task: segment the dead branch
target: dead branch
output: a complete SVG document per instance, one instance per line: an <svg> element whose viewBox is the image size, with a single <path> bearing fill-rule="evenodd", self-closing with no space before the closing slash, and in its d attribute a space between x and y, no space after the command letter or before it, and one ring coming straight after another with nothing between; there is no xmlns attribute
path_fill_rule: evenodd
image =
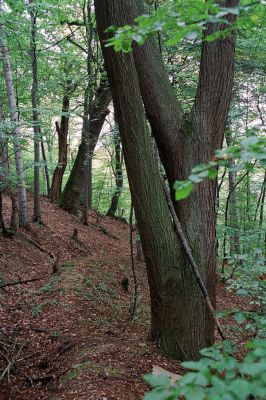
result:
<svg viewBox="0 0 266 400"><path fill-rule="evenodd" d="M53 253L52 253L48 250L43 247L37 242L26 235L24 233L20 232L19 232L18 236L19 236L24 239L28 241L28 242L34 246L42 252L49 255L54 261L56 258Z"/></svg>
<svg viewBox="0 0 266 400"><path fill-rule="evenodd" d="M11 282L10 282L0 285L0 289L7 287L23 284L27 284L28 283L37 281L41 279L41 277L35 277L37 278L33 278L26 280L22 280Z"/></svg>
<svg viewBox="0 0 266 400"><path fill-rule="evenodd" d="M119 238L112 234L108 232L105 228L101 226L99 229L100 232L116 240L119 240Z"/></svg>
<svg viewBox="0 0 266 400"><path fill-rule="evenodd" d="M7 364L0 377L0 381L4 379L7 375L8 382L10 383L10 375L15 366L18 361L20 361L19 356L23 349L25 345L26 344L22 344L17 351L17 342L15 342L10 352L10 354L4 354L4 353L0 351L1 354L5 359L7 363Z"/></svg>

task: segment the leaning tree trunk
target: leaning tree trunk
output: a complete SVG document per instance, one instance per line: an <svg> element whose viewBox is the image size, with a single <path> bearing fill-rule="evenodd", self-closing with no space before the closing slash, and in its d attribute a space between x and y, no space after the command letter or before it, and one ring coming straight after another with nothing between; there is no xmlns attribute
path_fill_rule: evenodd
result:
<svg viewBox="0 0 266 400"><path fill-rule="evenodd" d="M61 196L62 184L64 174L67 164L67 150L68 145L67 142L68 138L69 122L69 115L70 101L69 92L67 91L63 98L62 114L61 118L60 123L56 122L56 129L58 136L58 163L54 172L53 177L51 189L51 202L58 202Z"/></svg>
<svg viewBox="0 0 266 400"><path fill-rule="evenodd" d="M115 175L116 187L114 192L112 196L111 203L106 215L110 217L114 217L116 213L118 206L119 200L123 187L123 161L121 143L120 135L119 130L115 128L114 135L115 157Z"/></svg>
<svg viewBox="0 0 266 400"><path fill-rule="evenodd" d="M151 321L150 338L157 343L165 354L180 359L198 358L200 349L207 345L206 336L206 315L205 304L192 272L185 259L181 246L177 240L172 224L150 138L145 125L145 118L137 75L132 55L115 53L113 49L105 47L105 41L108 37L106 30L110 25L121 26L121 21L125 20L131 4L124 0L97 0L95 4L97 25L101 41L107 71L111 87L124 153L126 166L137 220L143 246L148 275L151 301Z"/></svg>
<svg viewBox="0 0 266 400"><path fill-rule="evenodd" d="M27 198L24 174L24 168L22 155L21 146L20 142L21 138L20 130L18 124L18 113L15 94L14 89L13 80L13 76L10 62L9 57L7 44L4 35L5 35L3 25L0 24L0 42L1 52L3 59L4 78L5 78L7 93L8 102L10 113L10 121L14 124L13 133L13 143L15 156L17 177L18 182L19 198L19 214L20 226L28 226L29 222L28 211ZM3 0L0 0L0 14L4 14L3 5Z"/></svg>
<svg viewBox="0 0 266 400"><path fill-rule="evenodd" d="M79 209L84 177L84 164L86 156L86 140L89 135L89 153L91 158L98 140L101 131L106 117L109 112L108 107L111 101L111 92L107 80L102 80L99 88L96 93L94 104L90 118L91 121L89 125L90 128L88 136L86 132L86 122L84 119L82 130L82 138L74 164L68 180L65 187L60 200L60 204L63 209L73 214L77 214Z"/></svg>

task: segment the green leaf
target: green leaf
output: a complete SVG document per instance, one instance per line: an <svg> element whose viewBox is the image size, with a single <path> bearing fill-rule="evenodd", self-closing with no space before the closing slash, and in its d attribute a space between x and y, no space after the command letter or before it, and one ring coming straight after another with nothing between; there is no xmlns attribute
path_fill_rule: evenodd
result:
<svg viewBox="0 0 266 400"><path fill-rule="evenodd" d="M211 168L208 173L208 178L211 179L215 179L217 177L218 173L217 169Z"/></svg>
<svg viewBox="0 0 266 400"><path fill-rule="evenodd" d="M242 312L238 312L234 314L234 318L237 323L241 324L247 320L245 319L247 319L245 314Z"/></svg>
<svg viewBox="0 0 266 400"><path fill-rule="evenodd" d="M193 188L193 184L189 182L188 181L184 187L180 189L176 189L176 186L174 186L175 190L176 190L175 197L177 201L187 198L190 194Z"/></svg>
<svg viewBox="0 0 266 400"><path fill-rule="evenodd" d="M151 385L153 387L165 386L169 386L170 385L170 381L169 377L165 374L159 375L156 376L152 374L149 374L144 376L145 381Z"/></svg>

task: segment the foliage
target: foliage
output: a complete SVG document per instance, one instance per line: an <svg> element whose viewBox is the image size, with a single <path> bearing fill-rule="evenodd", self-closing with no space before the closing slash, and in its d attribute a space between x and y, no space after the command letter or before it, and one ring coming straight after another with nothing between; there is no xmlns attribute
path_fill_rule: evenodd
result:
<svg viewBox="0 0 266 400"><path fill-rule="evenodd" d="M187 180L175 182L174 188L176 192L176 200L181 200L187 198L191 192L195 183L200 183L206 178L213 179L217 177L217 168L220 166L228 167L234 170L238 170L242 168L249 171L252 171L254 167L254 162L251 161L257 160L262 166L266 166L266 156L265 149L266 139L263 137L259 137L255 135L252 135L241 141L239 145L235 145L224 149L216 151L216 155L213 160L206 164L200 164L193 168L191 174ZM240 162L236 165L231 165L232 161L236 161L236 160Z"/></svg>
<svg viewBox="0 0 266 400"><path fill-rule="evenodd" d="M114 26L110 27L109 31L115 33L113 37L108 40L107 46L113 46L116 51L130 52L133 41L141 45L153 34L163 32L167 32L169 38L165 44L169 46L174 45L184 39L192 41L202 36L202 33L207 30L208 23L224 25L220 32L210 33L205 36L205 40L210 41L226 36L235 28L235 24L230 23L230 16L238 16L237 26L241 27L250 28L254 25L258 25L263 24L263 2L258 2L254 5L247 4L244 0L240 6L230 8L219 6L214 0L206 2L195 0L186 1L185 3L178 0L174 0L156 9L152 15L142 15L136 18L134 25L127 25L119 28Z"/></svg>
<svg viewBox="0 0 266 400"><path fill-rule="evenodd" d="M262 339L255 339L246 346L251 350L240 363L234 356L236 347L233 343L226 341L201 351L202 358L198 361L188 362L181 363L184 367L192 371L187 373L175 384L171 385L168 376L163 376L157 377L149 375L144 378L154 389L143 398L146 400L175 400L181 396L185 399L192 400L242 400L249 399L251 395L258 399L265 399L266 375L266 341Z"/></svg>

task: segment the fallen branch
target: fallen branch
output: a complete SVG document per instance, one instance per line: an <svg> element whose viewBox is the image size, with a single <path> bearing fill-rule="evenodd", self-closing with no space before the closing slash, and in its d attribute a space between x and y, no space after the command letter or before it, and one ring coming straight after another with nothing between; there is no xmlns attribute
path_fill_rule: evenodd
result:
<svg viewBox="0 0 266 400"><path fill-rule="evenodd" d="M100 226L99 231L108 236L116 240L119 240L119 238L114 235L113 235L107 231L104 227L101 227Z"/></svg>
<svg viewBox="0 0 266 400"><path fill-rule="evenodd" d="M164 180L162 178L162 183L168 204L170 212L172 216L175 227L180 240L183 246L186 255L189 261L191 266L197 282L201 290L204 297L209 310L212 315L218 331L222 339L225 340L225 336L223 332L222 328L215 314L215 310L212 304L206 287L202 279L197 265L194 259L186 238L183 231L179 220L176 214L171 198L170 193L167 188Z"/></svg>
<svg viewBox="0 0 266 400"><path fill-rule="evenodd" d="M37 277L35 278L28 279L26 280L22 280L11 282L10 282L0 285L0 289L7 287L23 284L27 284L28 283L37 281L41 279L41 277Z"/></svg>
<svg viewBox="0 0 266 400"><path fill-rule="evenodd" d="M43 247L38 243L34 240L29 237L21 232L19 232L18 236L19 236L26 240L31 244L44 253L48 254L50 257L51 258L54 260L55 258L54 254L50 253L49 250L48 250Z"/></svg>
<svg viewBox="0 0 266 400"><path fill-rule="evenodd" d="M1 352L0 351L1 354L5 359L7 363L7 365L5 369L3 371L0 377L0 381L3 380L6 375L9 383L10 381L10 375L14 367L19 360L19 356L25 345L26 344L22 344L19 348L17 352L15 352L15 351L17 344L15 341L11 354L12 355L7 355Z"/></svg>

